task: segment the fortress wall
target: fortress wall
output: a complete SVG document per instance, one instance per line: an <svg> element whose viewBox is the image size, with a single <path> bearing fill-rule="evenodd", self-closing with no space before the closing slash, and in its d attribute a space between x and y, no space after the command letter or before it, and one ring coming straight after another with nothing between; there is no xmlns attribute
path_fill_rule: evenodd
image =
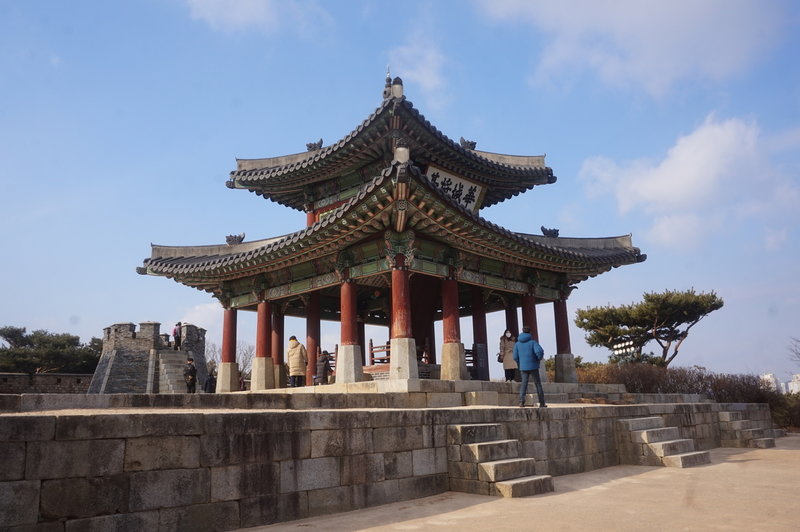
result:
<svg viewBox="0 0 800 532"><path fill-rule="evenodd" d="M588 405L538 409L503 408L275 410L113 411L15 413L0 415L0 452L6 459L0 474L0 527L34 526L73 530L236 529L428 496L449 490L448 455L458 450L447 447L446 432L449 424L502 423L509 438L520 439L523 456L536 458L537 474L564 475L619 464L614 433L616 419L660 415L686 434L699 434L721 404L660 404L622 406ZM770 414L767 405L724 405L724 409L740 408L754 418ZM275 401L287 401L287 394L273 394ZM313 401L314 394L299 394L295 397ZM251 394L231 394L227 397L247 397Z"/></svg>
<svg viewBox="0 0 800 532"><path fill-rule="evenodd" d="M42 373L29 375L24 373L0 373L0 394L29 394L33 393L40 394L86 394L92 378L92 374L76 374Z"/></svg>

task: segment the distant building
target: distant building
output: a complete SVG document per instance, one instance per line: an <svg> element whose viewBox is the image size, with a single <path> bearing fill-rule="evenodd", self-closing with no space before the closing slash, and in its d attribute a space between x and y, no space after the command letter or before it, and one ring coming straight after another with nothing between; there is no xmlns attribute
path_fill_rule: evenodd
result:
<svg viewBox="0 0 800 532"><path fill-rule="evenodd" d="M787 393L800 393L800 374L793 374L791 381L787 383Z"/></svg>
<svg viewBox="0 0 800 532"><path fill-rule="evenodd" d="M777 379L774 374L770 373L766 374L760 376L761 381L770 389L774 391L782 392L780 384L781 384Z"/></svg>

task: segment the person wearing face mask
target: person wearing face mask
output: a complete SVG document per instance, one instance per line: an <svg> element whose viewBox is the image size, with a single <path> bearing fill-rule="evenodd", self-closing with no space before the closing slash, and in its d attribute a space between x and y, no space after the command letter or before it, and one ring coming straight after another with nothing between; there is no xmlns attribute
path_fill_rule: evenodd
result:
<svg viewBox="0 0 800 532"><path fill-rule="evenodd" d="M505 381L510 382L514 381L516 372L518 367L513 357L514 346L516 342L516 339L510 330L506 329L500 339L499 354L499 361L502 362L505 376Z"/></svg>

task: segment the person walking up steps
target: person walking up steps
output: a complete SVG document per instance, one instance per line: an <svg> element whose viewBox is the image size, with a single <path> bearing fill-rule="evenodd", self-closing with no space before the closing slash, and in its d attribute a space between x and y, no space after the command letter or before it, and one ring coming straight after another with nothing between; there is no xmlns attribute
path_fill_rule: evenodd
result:
<svg viewBox="0 0 800 532"><path fill-rule="evenodd" d="M539 402L539 407L546 407L542 385L539 373L540 362L544 356L544 352L541 346L537 341L533 339L530 333L530 327L525 326L514 347L513 358L517 363L522 375L521 381L519 406L524 408L528 382L532 375L535 384Z"/></svg>

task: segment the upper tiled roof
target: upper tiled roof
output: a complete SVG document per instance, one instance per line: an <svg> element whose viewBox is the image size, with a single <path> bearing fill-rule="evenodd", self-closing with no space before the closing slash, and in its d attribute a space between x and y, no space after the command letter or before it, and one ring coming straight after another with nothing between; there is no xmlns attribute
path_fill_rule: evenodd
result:
<svg viewBox="0 0 800 532"><path fill-rule="evenodd" d="M554 183L556 179L551 169L544 165L544 156L519 156L499 154L465 148L445 135L429 122L403 95L398 98L388 98L360 125L349 134L334 144L317 150L290 155L260 159L239 159L228 183L230 188L243 188L301 211L307 200L303 187L354 171L370 163L381 162L385 165L392 159L391 140L400 136L410 147L412 160L419 164L434 164L481 183L488 187L483 206L488 206L509 198L537 185Z"/></svg>

